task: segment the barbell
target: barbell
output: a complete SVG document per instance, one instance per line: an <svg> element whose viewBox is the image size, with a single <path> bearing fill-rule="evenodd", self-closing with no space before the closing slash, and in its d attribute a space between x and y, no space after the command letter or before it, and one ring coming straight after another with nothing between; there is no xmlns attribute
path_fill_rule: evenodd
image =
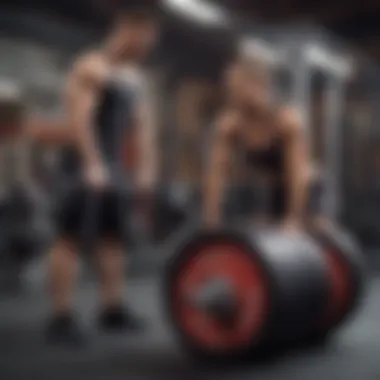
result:
<svg viewBox="0 0 380 380"><path fill-rule="evenodd" d="M361 253L351 236L339 228L333 227L294 234L290 234L275 228L259 228L246 227L238 229L224 228L213 231L198 230L193 232L176 244L173 255L166 265L164 276L164 295L166 312L184 348L197 357L222 360L241 358L251 354L269 350L273 347L286 347L324 338L339 326L356 307L360 298L364 275Z"/></svg>
<svg viewBox="0 0 380 380"><path fill-rule="evenodd" d="M2 252L9 254L17 261L28 261L44 250L54 236L54 203L57 205L67 191L63 190L61 196L53 201L40 187L22 184L11 185L0 201L0 225L5 244ZM152 230L150 235L157 244L168 238L171 233L176 231L185 224L193 208L189 204L192 199L178 199L172 195L173 189L161 187L152 197L149 203L151 222L149 226ZM136 236L130 222L126 219L126 234L130 237L129 241L133 245ZM136 199L131 189L122 190L115 188L115 192L119 193L127 199ZM89 208L95 207L98 197L92 197L89 191ZM82 185L76 184L77 189ZM128 207L132 207L130 201Z"/></svg>

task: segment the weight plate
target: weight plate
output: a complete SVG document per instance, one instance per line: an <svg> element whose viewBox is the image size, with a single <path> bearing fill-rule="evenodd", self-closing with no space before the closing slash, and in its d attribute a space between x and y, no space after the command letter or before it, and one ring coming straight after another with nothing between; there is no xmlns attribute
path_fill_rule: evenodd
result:
<svg viewBox="0 0 380 380"><path fill-rule="evenodd" d="M339 322L345 315L348 312L353 301L354 292L351 273L349 264L343 255L339 251L338 249L332 247L328 248L326 247L323 252L327 266L329 282L329 294L326 308L321 319L321 325L329 327L333 326Z"/></svg>
<svg viewBox="0 0 380 380"><path fill-rule="evenodd" d="M269 305L269 293L265 275L257 264L253 255L237 244L229 242L216 242L201 243L192 253L190 259L186 261L179 270L172 283L173 288L172 305L173 318L178 328L192 343L196 347L203 351L216 352L236 352L252 346L260 337L268 315ZM205 284L213 280L222 279L227 282L238 305L237 317L233 327L227 328L223 326L204 309L189 301Z"/></svg>

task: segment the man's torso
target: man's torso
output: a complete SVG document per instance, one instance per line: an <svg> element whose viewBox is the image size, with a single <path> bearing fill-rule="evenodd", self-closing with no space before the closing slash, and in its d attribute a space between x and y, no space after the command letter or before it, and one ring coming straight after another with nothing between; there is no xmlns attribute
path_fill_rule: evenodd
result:
<svg viewBox="0 0 380 380"><path fill-rule="evenodd" d="M107 65L107 74L98 96L98 100L95 108L92 114L91 126L104 163L107 167L111 178L118 180L127 179L128 175L124 167L123 162L124 151L128 137L132 133L136 123L136 119L137 109L142 97L143 87L143 75L139 69L135 67L118 67ZM81 175L81 171L82 167L79 155L75 147L66 147L62 155L61 167L64 176L70 181L77 181Z"/></svg>

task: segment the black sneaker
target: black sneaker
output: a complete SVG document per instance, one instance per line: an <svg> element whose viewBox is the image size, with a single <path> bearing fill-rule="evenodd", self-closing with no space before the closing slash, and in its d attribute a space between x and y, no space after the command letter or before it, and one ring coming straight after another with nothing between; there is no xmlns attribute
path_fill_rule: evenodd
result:
<svg viewBox="0 0 380 380"><path fill-rule="evenodd" d="M99 320L99 327L106 332L111 333L123 331L127 330L134 331L138 332L143 330L145 326L144 321L140 318L132 313L128 308L118 307L110 307L100 313Z"/></svg>
<svg viewBox="0 0 380 380"><path fill-rule="evenodd" d="M62 315L56 316L49 322L47 329L46 335L47 343L54 345L68 347L76 347L80 348L85 346L87 342L85 335L79 327L73 318L69 315Z"/></svg>

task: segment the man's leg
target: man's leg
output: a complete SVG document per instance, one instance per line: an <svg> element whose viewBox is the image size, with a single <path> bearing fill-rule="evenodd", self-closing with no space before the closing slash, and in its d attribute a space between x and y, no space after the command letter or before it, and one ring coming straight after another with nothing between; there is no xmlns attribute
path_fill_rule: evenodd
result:
<svg viewBox="0 0 380 380"><path fill-rule="evenodd" d="M109 239L103 238L98 246L97 256L99 265L100 282L101 288L100 287L101 305L104 310L105 309L122 305L123 301L125 281L125 274L126 266L123 248L120 243L114 239Z"/></svg>
<svg viewBox="0 0 380 380"><path fill-rule="evenodd" d="M74 192L67 195L61 206L58 215L58 237L49 257L48 266L48 272L49 290L51 298L52 314L47 333L48 342L62 344L79 344L84 343L84 338L75 322L73 304L73 297L75 289L78 271L79 262L77 240L83 208L79 206L83 203L80 193Z"/></svg>
<svg viewBox="0 0 380 380"><path fill-rule="evenodd" d="M49 258L49 287L52 303L52 307L54 315L66 315L71 313L73 309L72 301L74 289L76 283L78 268L78 255L77 248L73 240L59 238L51 252Z"/></svg>
<svg viewBox="0 0 380 380"><path fill-rule="evenodd" d="M141 321L132 313L128 306L124 305L124 290L126 283L126 272L125 247L123 243L125 240L125 226L127 215L130 211L127 204L116 194L110 192L104 196L100 209L99 218L99 244L97 244L97 254L101 284L101 312L99 321L100 327L108 331L116 331L126 329L140 329L142 325Z"/></svg>

